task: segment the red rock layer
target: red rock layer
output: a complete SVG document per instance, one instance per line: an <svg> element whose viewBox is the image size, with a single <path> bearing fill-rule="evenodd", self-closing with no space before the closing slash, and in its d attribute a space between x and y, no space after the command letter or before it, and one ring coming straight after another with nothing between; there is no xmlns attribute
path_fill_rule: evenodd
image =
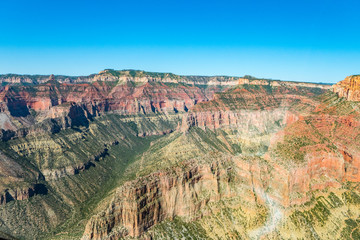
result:
<svg viewBox="0 0 360 240"><path fill-rule="evenodd" d="M140 86L133 86L130 84L119 85L112 87L109 84L96 82L92 84L61 84L51 83L29 87L17 87L7 86L0 92L1 110L3 112L9 111L12 116L19 117L23 117L29 115L30 109L37 111L49 112L50 116L55 113L50 110L55 107L63 104L66 109L66 103L74 103L85 107L90 114L97 112L115 111L124 114L129 114L157 112L165 112L169 111L174 112L182 112L186 111L198 102L207 101L212 95L215 89L206 92L197 87L191 86L181 86L174 87L158 83L146 83Z"/></svg>

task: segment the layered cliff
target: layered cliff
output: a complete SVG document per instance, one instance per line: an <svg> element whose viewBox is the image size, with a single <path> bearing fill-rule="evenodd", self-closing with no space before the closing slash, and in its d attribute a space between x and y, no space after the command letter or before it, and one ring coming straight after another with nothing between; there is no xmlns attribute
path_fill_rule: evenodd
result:
<svg viewBox="0 0 360 240"><path fill-rule="evenodd" d="M195 86L169 85L161 83L146 83L142 85L134 85L134 83L120 84L110 84L102 82L96 82L92 84L62 84L55 82L47 82L49 83L33 86L6 86L0 94L1 102L2 138L5 140L18 136L22 136L43 130L55 132L71 127L82 126L87 126L90 121L101 114L108 113L114 113L126 116L166 114L179 114L185 112L197 103L203 101L208 101L212 96L216 88L204 89ZM43 125L45 129L38 128L34 125ZM140 134L154 134L150 132ZM165 133L169 129L164 129Z"/></svg>
<svg viewBox="0 0 360 240"><path fill-rule="evenodd" d="M358 75L352 75L354 76L349 76L344 79L344 80L339 82L333 86L333 90L339 97L343 97L350 101L360 101L360 76Z"/></svg>
<svg viewBox="0 0 360 240"><path fill-rule="evenodd" d="M3 85L26 84L42 84L47 82L49 78L57 81L61 83L90 83L99 81L108 82L115 82L119 81L124 83L129 81L139 83L155 82L172 83L177 83L205 85L228 85L232 86L238 84L238 78L234 77L218 76L214 77L202 76L182 76L170 73L166 73L148 72L136 70L123 70L119 71L117 70L107 69L96 74L92 74L88 76L77 76L79 77L56 75L58 76L50 75L26 75L8 74L0 75L0 81Z"/></svg>
<svg viewBox="0 0 360 240"><path fill-rule="evenodd" d="M270 89L274 86L283 89L294 89L299 88L300 93L302 88L311 89L312 94L323 89L328 89L327 85L260 80L238 79L231 77L217 77L217 81L210 77L200 78L196 81L192 80L191 85L183 83L180 76L169 74L147 73L142 72L116 71L103 71L99 76L113 77L113 81L106 81L100 77L89 83L81 83L75 84L63 83L54 76L50 76L44 83L27 86L21 85L17 86L9 85L2 88L0 94L0 121L2 128L2 139L6 140L16 136L23 136L32 131L31 126L52 119L49 124L42 124L49 127L51 132L55 132L70 127L88 125L89 121L103 113L112 112L126 116L140 114L147 115L161 113L169 113L174 114L186 112L198 103L205 102L213 99L215 93L235 85L240 86L263 86L263 96L268 97L264 92L265 88ZM263 102L272 101L282 101L279 96L275 99L264 99Z"/></svg>
<svg viewBox="0 0 360 240"><path fill-rule="evenodd" d="M55 75L26 75L8 74L0 75L0 83L3 85L8 85L31 84L35 85L39 84L43 84L49 81L49 79L54 80L60 83L82 83L105 82L121 82L119 83L134 82L140 84L151 82L174 83L179 83L191 85L220 86L235 86L241 84L266 85L271 85L275 86L282 85L301 86L314 87L327 89L331 86L323 84L304 83L285 81L278 81L262 79L258 79L254 77L246 75L243 77L221 76L186 76L169 73L149 72L137 70L119 70L108 69L101 71L97 74L92 74L88 76L80 76L76 77L72 76Z"/></svg>

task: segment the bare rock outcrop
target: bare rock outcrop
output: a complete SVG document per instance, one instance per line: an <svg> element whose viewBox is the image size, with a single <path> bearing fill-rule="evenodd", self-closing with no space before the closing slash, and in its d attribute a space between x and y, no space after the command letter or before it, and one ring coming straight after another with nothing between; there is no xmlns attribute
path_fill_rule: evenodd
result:
<svg viewBox="0 0 360 240"><path fill-rule="evenodd" d="M333 90L339 97L343 97L350 101L360 101L360 75L352 75L354 76L349 76L344 79L344 80L337 83L338 84L333 85Z"/></svg>

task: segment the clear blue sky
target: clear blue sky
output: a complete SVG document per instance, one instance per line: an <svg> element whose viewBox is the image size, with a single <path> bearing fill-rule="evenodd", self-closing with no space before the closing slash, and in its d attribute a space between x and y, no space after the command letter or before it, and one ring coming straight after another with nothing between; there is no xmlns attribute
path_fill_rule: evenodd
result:
<svg viewBox="0 0 360 240"><path fill-rule="evenodd" d="M0 2L0 73L88 75L106 68L123 69L140 69L150 71L172 72L178 74L213 75L230 75L241 76L245 74L276 79L323 82L336 82L348 75L360 73L360 1L344 0L288 0L206 1L189 0L145 1L105 1L70 1L66 0L30 1L11 0Z"/></svg>

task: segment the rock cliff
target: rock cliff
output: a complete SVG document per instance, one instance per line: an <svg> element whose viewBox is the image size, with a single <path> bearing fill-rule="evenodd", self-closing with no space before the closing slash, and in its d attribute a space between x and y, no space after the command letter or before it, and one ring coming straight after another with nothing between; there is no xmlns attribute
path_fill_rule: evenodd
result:
<svg viewBox="0 0 360 240"><path fill-rule="evenodd" d="M360 101L360 76L358 75L354 75L352 76L346 77L344 80L339 82L333 86L333 91L338 94L339 97L343 97L350 101Z"/></svg>

